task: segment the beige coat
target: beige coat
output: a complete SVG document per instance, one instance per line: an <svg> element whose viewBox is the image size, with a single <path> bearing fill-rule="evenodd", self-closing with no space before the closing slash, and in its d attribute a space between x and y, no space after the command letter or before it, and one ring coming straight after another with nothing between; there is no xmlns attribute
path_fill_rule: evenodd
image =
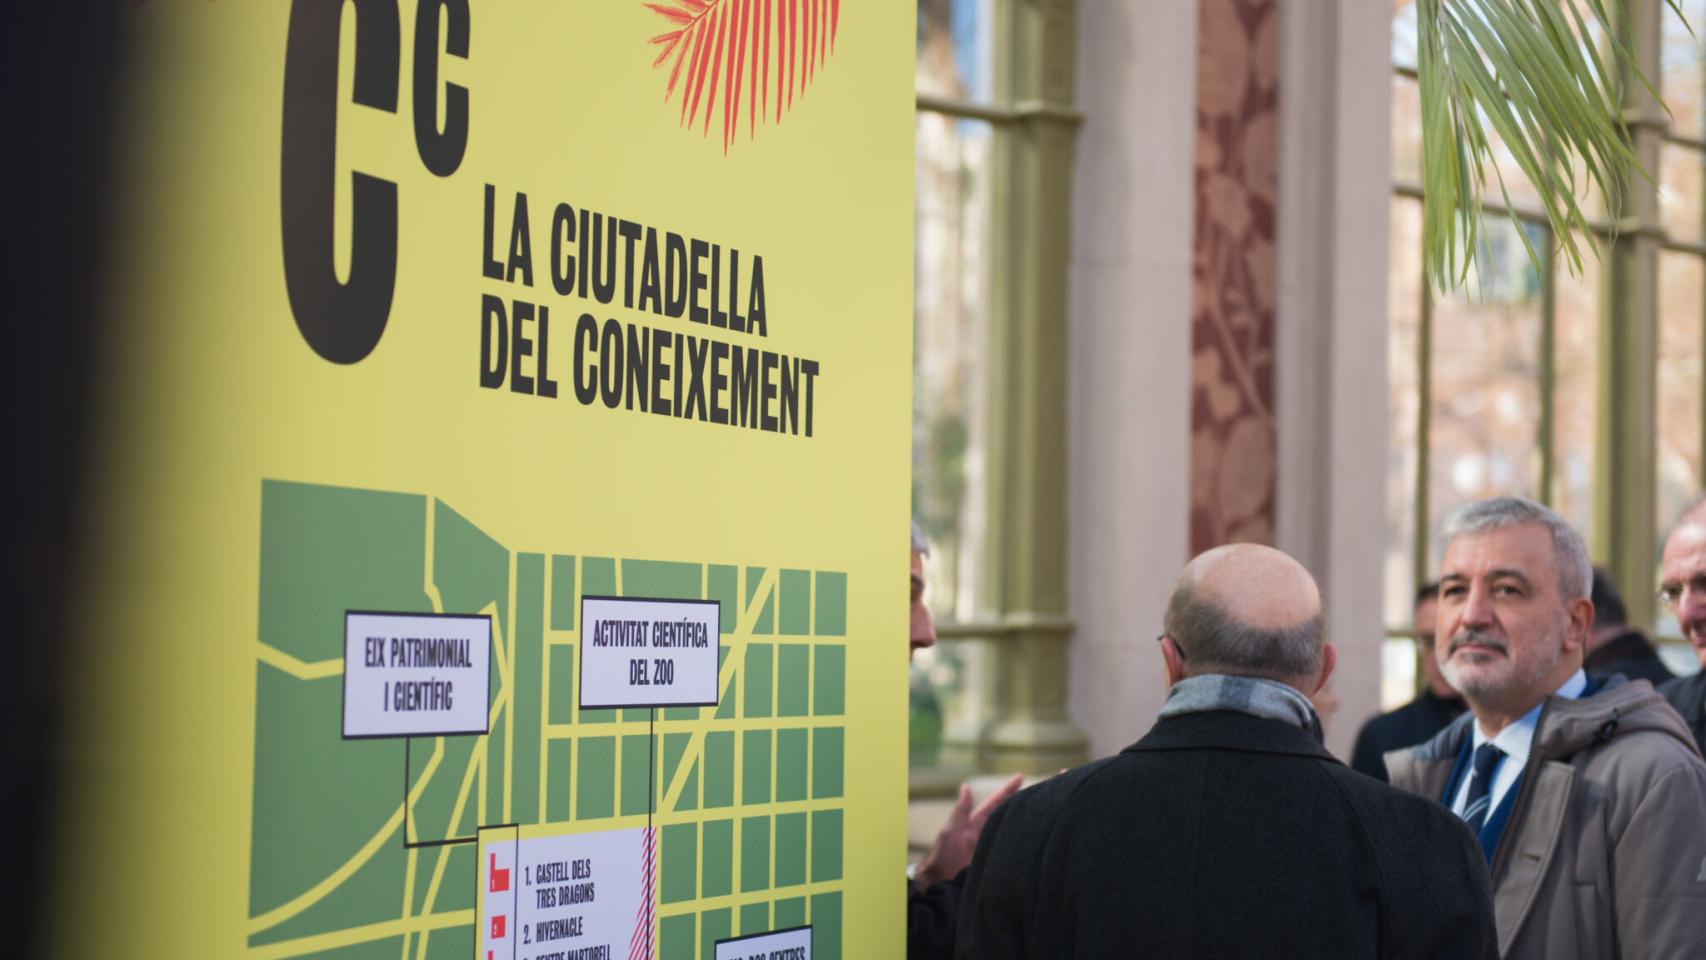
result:
<svg viewBox="0 0 1706 960"><path fill-rule="evenodd" d="M1580 701L1547 697L1538 723L1534 742L1509 823L1496 850L1491 868L1500 953L1506 958L1706 958L1706 767L1685 724L1648 682L1614 677L1601 691ZM1474 715L1467 714L1427 743L1385 755L1392 785L1438 800L1443 794Z"/></svg>

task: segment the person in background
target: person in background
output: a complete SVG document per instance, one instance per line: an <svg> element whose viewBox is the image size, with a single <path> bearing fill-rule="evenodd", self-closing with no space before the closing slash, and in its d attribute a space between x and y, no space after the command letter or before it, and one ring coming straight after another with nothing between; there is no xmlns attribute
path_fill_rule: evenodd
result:
<svg viewBox="0 0 1706 960"><path fill-rule="evenodd" d="M1441 675L1434 652L1438 583L1430 582L1416 590L1413 618L1418 649L1418 668L1423 680L1421 693L1408 704L1369 720L1359 733L1354 746L1351 765L1354 770L1385 782L1388 777L1383 757L1385 753L1425 742L1454 721L1466 708L1462 698Z"/></svg>
<svg viewBox="0 0 1706 960"><path fill-rule="evenodd" d="M1629 626L1625 605L1609 572L1596 566L1593 570L1591 596L1594 621L1584 660L1584 668L1590 678L1603 682L1616 674L1630 679L1645 679L1657 687L1675 675L1666 667L1644 633Z"/></svg>
<svg viewBox="0 0 1706 960"><path fill-rule="evenodd" d="M1020 793L992 814L972 862L961 905L956 956L964 960L1051 960L1058 957L1495 958L1489 878L1472 833L1440 806L1353 773L1323 748L1319 719L1308 698L1330 678L1336 655L1325 634L1319 591L1303 565L1270 546L1238 544L1213 549L1191 561L1172 591L1159 644L1169 694L1150 733L1118 755L1071 770Z"/></svg>
<svg viewBox="0 0 1706 960"><path fill-rule="evenodd" d="M1507 960L1626 957L1699 957L1706 945L1706 767L1679 716L1645 681L1613 677L1601 686L1580 668L1592 625L1591 571L1582 537L1552 510L1524 498L1506 497L1466 504L1446 520L1436 650L1442 671L1471 711L1424 745L1386 755L1392 784L1445 805L1475 831L1491 871L1500 954Z"/></svg>
<svg viewBox="0 0 1706 960"><path fill-rule="evenodd" d="M1660 598L1674 613L1682 633L1692 646L1702 665L1703 671L1667 682L1660 690L1689 727L1699 749L1706 753L1706 497L1701 497L1684 512L1667 539L1662 556ZM1706 885L1706 864L1702 864L1702 882Z"/></svg>
<svg viewBox="0 0 1706 960"><path fill-rule="evenodd" d="M907 960L949 960L954 956L955 924L965 877L965 868L970 862L979 836L990 814L1017 791L1024 779L1017 773L980 803L974 805L972 789L964 783L947 821L907 882ZM928 555L928 544L916 522L911 528L909 656L936 643L936 634L932 616L925 600L924 557Z"/></svg>

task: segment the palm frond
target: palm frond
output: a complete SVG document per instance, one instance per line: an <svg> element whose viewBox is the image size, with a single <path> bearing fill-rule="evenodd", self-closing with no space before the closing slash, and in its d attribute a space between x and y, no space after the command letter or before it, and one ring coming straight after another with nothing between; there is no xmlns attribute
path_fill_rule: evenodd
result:
<svg viewBox="0 0 1706 960"><path fill-rule="evenodd" d="M743 89L749 139L755 135L759 123L780 122L784 110L791 107L796 85L802 94L834 50L841 0L647 0L643 5L665 20L670 28L647 41L661 48L652 65L657 69L673 58L663 99L668 102L680 85L680 124L691 129L697 123L707 137L714 112L720 103L724 153L739 135ZM775 74L770 74L774 46Z"/></svg>
<svg viewBox="0 0 1706 960"><path fill-rule="evenodd" d="M1480 249L1481 197L1490 171L1508 210L1513 207L1494 149L1499 145L1533 186L1557 244L1573 273L1582 270L1581 243L1590 225L1576 197L1589 188L1597 191L1615 224L1630 170L1651 181L1632 149L1621 106L1620 68L1658 97L1620 32L1622 0L1418 0L1418 72L1420 83L1424 195L1423 244L1426 273L1441 288L1461 286ZM1542 259L1519 228L1532 260L1538 269ZM1605 38L1607 57L1595 44L1596 35ZM1679 17L1678 0L1666 0Z"/></svg>

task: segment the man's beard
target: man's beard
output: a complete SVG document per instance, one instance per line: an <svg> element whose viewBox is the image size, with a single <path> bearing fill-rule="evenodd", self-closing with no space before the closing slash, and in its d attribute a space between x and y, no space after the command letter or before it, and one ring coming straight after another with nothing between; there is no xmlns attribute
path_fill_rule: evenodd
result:
<svg viewBox="0 0 1706 960"><path fill-rule="evenodd" d="M1510 644L1489 631L1477 628L1462 628L1450 638L1447 648L1448 657L1440 666L1441 671L1453 688L1466 696L1480 698L1528 688L1553 671L1562 655L1562 635L1564 624L1561 618L1540 642L1550 655L1540 662L1526 666L1510 657ZM1454 659L1458 650L1469 645L1483 647L1505 657L1510 666L1510 673L1503 678L1478 672L1472 674Z"/></svg>

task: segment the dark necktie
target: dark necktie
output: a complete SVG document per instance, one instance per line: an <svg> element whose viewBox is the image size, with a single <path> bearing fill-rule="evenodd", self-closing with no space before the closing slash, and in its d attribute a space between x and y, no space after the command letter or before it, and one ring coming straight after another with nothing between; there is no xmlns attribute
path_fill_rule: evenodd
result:
<svg viewBox="0 0 1706 960"><path fill-rule="evenodd" d="M1490 803L1490 791L1495 767L1505 754L1489 741L1476 748L1472 760L1472 776L1462 818L1474 833L1479 834L1485 821Z"/></svg>

